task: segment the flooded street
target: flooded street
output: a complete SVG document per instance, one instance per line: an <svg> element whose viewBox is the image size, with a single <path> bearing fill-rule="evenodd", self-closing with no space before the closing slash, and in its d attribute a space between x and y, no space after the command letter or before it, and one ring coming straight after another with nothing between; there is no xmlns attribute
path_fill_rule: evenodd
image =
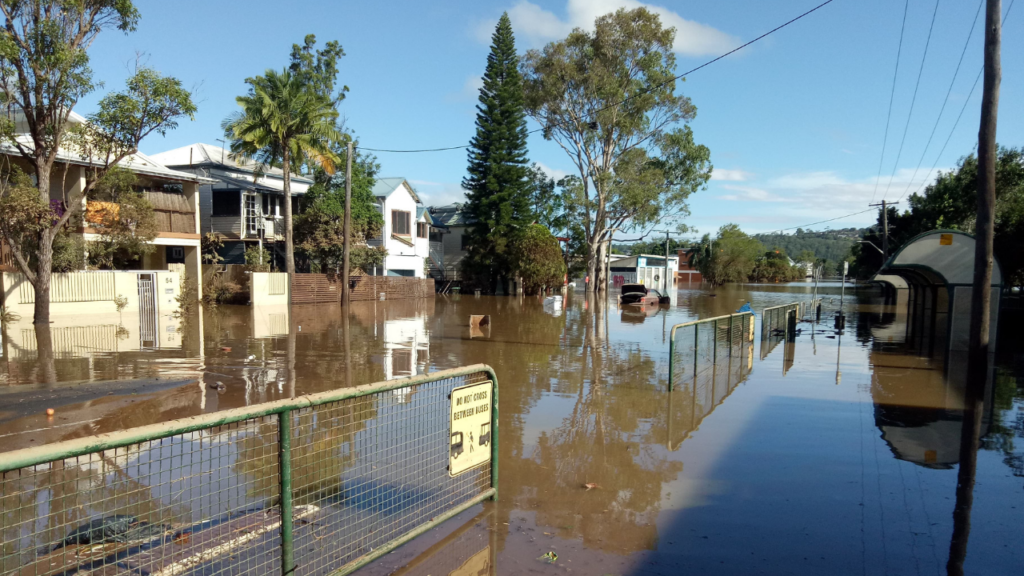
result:
<svg viewBox="0 0 1024 576"><path fill-rule="evenodd" d="M669 305L642 313L570 292L563 307L546 306L539 298L439 296L435 299L353 303L349 314L336 306L220 307L188 319L168 342L147 346L104 338L67 324L52 329L52 352L42 351L27 319L6 329L3 347L4 380L0 386L0 442L9 450L312 393L480 363L494 367L500 389L499 501L480 505L365 569L366 573L443 574L480 565L486 574L943 574L949 554L959 457L964 383L954 376L962 359L906 352L918 344L903 317L868 289L846 291L847 329L839 336L831 325L841 297L839 285L824 285L821 323L801 322L795 342L754 346L750 359L731 361L708 389L668 388L669 334L675 324L732 313L748 301L755 310L810 298L810 285L735 285L714 291L680 288ZM1004 325L983 424L965 572L969 574L1019 574L1024 563L1020 532L1024 512L1024 349ZM490 326L469 327L469 315L490 314ZM538 560L551 551L555 561Z"/></svg>

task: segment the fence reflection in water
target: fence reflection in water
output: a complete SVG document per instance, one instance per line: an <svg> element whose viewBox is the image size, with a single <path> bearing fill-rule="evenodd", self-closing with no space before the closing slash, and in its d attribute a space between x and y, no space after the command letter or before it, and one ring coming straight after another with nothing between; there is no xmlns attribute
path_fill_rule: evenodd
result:
<svg viewBox="0 0 1024 576"><path fill-rule="evenodd" d="M475 503L496 496L497 460L453 478L448 475L450 391L463 385L492 382L490 452L497 453L497 383L489 367L479 365L427 375L275 402L0 455L0 512L3 544L0 553L1 574L50 574L118 567L113 572L160 574L204 573L299 574L349 573Z"/></svg>

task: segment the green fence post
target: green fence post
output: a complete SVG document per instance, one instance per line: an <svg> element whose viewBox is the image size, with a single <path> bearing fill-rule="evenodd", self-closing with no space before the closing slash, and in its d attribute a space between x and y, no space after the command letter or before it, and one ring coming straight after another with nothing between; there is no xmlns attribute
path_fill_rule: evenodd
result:
<svg viewBox="0 0 1024 576"><path fill-rule="evenodd" d="M281 553L282 575L289 575L295 570L293 541L292 471L291 452L291 410L284 410L279 413L279 456L281 519Z"/></svg>
<svg viewBox="0 0 1024 576"><path fill-rule="evenodd" d="M718 330L718 321L716 317L713 326L713 354L712 358L713 364L717 361L717 342L719 333Z"/></svg>
<svg viewBox="0 0 1024 576"><path fill-rule="evenodd" d="M498 445L499 441L498 407L498 381L495 373L491 370L490 374L492 381L492 419L491 428L492 432L491 449L491 486L494 491L491 501L497 501L498 497L499 459Z"/></svg>
<svg viewBox="0 0 1024 576"><path fill-rule="evenodd" d="M699 328L700 324L696 323L694 326L695 335L694 350L694 375L696 378L698 363L699 337Z"/></svg>
<svg viewBox="0 0 1024 576"><path fill-rule="evenodd" d="M670 332L669 347L669 356L668 379L668 390L670 393L673 389L673 376L674 354L674 345L675 327L673 327Z"/></svg>

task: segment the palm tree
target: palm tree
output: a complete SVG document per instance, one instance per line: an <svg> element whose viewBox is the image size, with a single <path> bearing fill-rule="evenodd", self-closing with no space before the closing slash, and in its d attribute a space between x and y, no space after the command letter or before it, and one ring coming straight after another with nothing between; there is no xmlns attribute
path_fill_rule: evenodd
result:
<svg viewBox="0 0 1024 576"><path fill-rule="evenodd" d="M225 120L222 126L229 141L233 159L251 160L258 164L257 175L268 166L280 166L283 171L283 180L286 251L286 271L291 274L295 273L290 174L305 164L317 164L330 174L334 173L336 158L330 146L343 139L336 125L338 113L332 102L287 69L281 72L267 69L265 75L248 79L250 92L235 99L242 109Z"/></svg>

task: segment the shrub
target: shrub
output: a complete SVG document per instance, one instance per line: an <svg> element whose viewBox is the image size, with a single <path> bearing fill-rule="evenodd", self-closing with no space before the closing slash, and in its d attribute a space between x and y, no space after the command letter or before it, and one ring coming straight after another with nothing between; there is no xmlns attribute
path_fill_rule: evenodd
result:
<svg viewBox="0 0 1024 576"><path fill-rule="evenodd" d="M244 254L245 262L245 270L249 272L269 272L271 268L270 263L270 255L268 251L257 246L247 248Z"/></svg>
<svg viewBox="0 0 1024 576"><path fill-rule="evenodd" d="M535 224L530 226L517 237L513 242L512 250L513 260L517 274L522 277L524 293L529 294L534 294L543 286L558 286L562 285L566 271L566 267L561 249L556 238L543 226Z"/></svg>

